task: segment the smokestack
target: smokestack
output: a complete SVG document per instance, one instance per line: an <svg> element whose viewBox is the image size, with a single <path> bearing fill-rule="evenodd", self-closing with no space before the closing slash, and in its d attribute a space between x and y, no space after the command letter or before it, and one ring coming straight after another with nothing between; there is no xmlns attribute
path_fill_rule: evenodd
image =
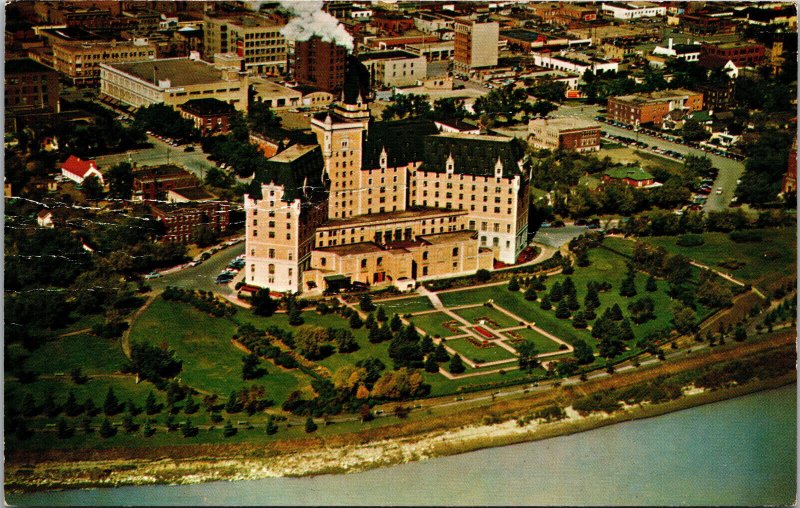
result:
<svg viewBox="0 0 800 508"><path fill-rule="evenodd" d="M298 41L306 41L315 36L319 37L325 42L333 42L347 49L348 53L352 53L354 46L353 38L336 18L323 10L323 0L302 1L292 0L281 0L279 4L291 14L290 22L281 29L281 33L287 40Z"/></svg>

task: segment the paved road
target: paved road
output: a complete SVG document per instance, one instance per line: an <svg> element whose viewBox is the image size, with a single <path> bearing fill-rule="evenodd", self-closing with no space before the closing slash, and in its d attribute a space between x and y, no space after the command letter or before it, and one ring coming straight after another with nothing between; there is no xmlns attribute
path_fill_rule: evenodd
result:
<svg viewBox="0 0 800 508"><path fill-rule="evenodd" d="M714 190L709 196L704 211L715 211L727 208L733 196L738 180L744 171L744 163L704 152L700 150L683 145L667 141L659 138L638 133L638 140L653 146L664 149L669 149L686 155L707 156L715 167L719 169L719 175L713 186ZM560 116L573 116L584 119L595 119L601 106L583 106L562 106L556 113ZM602 124L602 130L610 134L625 136L633 139L637 139L637 133L623 128ZM719 196L715 190L720 187L724 190Z"/></svg>
<svg viewBox="0 0 800 508"><path fill-rule="evenodd" d="M139 166L151 166L171 163L182 166L203 180L207 171L215 166L202 151L198 144L195 152L184 152L185 145L173 147L152 136L148 136L149 141L153 146L149 148L134 150L124 153L97 157L97 163L101 171L105 171L114 165L122 161L136 162Z"/></svg>
<svg viewBox="0 0 800 508"><path fill-rule="evenodd" d="M580 226L569 225L559 228L540 228L535 234L532 241L556 248L558 248L572 239L582 234L587 230L587 226Z"/></svg>
<svg viewBox="0 0 800 508"><path fill-rule="evenodd" d="M199 289L215 292L221 294L232 294L233 290L227 285L213 283L216 277L232 259L245 252L245 243L242 242L233 246L224 249L211 256L208 260L195 267L187 267L179 271L165 275L159 278L148 281L149 285L156 289L162 289L168 286Z"/></svg>

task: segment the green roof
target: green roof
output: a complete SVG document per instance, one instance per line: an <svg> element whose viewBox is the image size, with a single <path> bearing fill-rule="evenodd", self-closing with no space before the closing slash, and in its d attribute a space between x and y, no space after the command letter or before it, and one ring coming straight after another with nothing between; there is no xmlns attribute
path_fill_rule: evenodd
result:
<svg viewBox="0 0 800 508"><path fill-rule="evenodd" d="M444 133L426 137L424 141L424 154L422 171L445 172L448 158L452 155L454 164L454 173L481 176L493 176L498 158L503 166L503 177L511 178L519 174L526 176L519 168L518 164L524 157L525 150L524 143L519 139L500 136L467 134L459 133Z"/></svg>
<svg viewBox="0 0 800 508"><path fill-rule="evenodd" d="M386 149L388 166L395 167L422 160L425 137L434 134L438 134L438 130L433 121L419 118L413 118L395 121L371 123L365 134L362 152L362 167L368 169L380 168L380 155L383 149Z"/></svg>
<svg viewBox="0 0 800 508"><path fill-rule="evenodd" d="M605 175L613 179L629 179L637 181L653 179L653 176L641 168L635 167L618 166L610 169L605 172Z"/></svg>
<svg viewBox="0 0 800 508"><path fill-rule="evenodd" d="M334 274L336 275L325 276L324 279L325 280L329 282L340 281L349 281L350 277L345 275L339 274Z"/></svg>
<svg viewBox="0 0 800 508"><path fill-rule="evenodd" d="M704 111L697 111L690 114L689 118L699 122L704 122L711 121L712 117L708 111L702 110Z"/></svg>

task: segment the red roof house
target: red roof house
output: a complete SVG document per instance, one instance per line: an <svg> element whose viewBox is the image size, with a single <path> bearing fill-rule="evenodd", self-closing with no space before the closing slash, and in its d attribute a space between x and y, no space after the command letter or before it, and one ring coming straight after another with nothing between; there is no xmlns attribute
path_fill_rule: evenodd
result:
<svg viewBox="0 0 800 508"><path fill-rule="evenodd" d="M71 155L61 166L63 176L81 185L86 177L93 176L97 177L101 184L104 184L103 176L97 168L95 161L81 159L73 155Z"/></svg>

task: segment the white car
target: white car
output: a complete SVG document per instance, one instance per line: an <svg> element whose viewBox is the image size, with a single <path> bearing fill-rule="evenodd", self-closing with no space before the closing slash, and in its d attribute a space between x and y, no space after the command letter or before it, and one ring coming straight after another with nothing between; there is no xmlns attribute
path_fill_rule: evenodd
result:
<svg viewBox="0 0 800 508"><path fill-rule="evenodd" d="M717 195L721 195L723 192L721 188L718 188L716 192Z"/></svg>

